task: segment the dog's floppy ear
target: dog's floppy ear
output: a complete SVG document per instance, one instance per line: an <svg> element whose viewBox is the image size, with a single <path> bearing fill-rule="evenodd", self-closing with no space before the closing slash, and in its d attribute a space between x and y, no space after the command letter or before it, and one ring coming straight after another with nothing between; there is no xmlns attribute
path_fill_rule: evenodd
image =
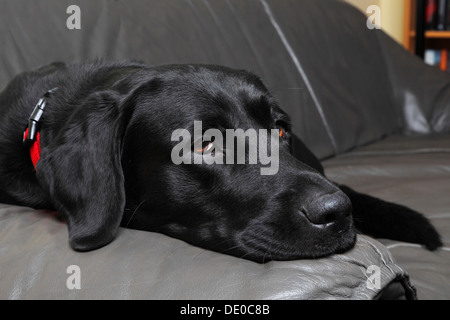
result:
<svg viewBox="0 0 450 320"><path fill-rule="evenodd" d="M48 191L51 200L57 210L63 214L68 224L70 245L74 250L85 251L92 250L105 245L112 241L118 232L125 204L124 177L121 164L122 143L129 116L124 108L120 107L118 98L115 94L108 92L102 92L91 95L79 106L74 111L63 126L59 128L52 140L47 142L47 146L43 145L41 158L36 167L37 177L43 188Z"/></svg>

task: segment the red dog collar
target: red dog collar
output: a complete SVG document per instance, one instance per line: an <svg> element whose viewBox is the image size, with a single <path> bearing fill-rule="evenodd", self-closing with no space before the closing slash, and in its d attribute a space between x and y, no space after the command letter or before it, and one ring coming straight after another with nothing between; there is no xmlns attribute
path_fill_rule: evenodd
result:
<svg viewBox="0 0 450 320"><path fill-rule="evenodd" d="M40 136L38 131L34 142L31 145L30 150L30 154L33 165L35 167L35 171L36 169L37 162L39 161L40 157L41 150L40 143ZM28 127L27 127L24 133L24 135L23 140L26 141L28 137Z"/></svg>
<svg viewBox="0 0 450 320"><path fill-rule="evenodd" d="M39 124L40 119L44 111L47 101L51 94L55 92L59 88L53 88L44 94L35 107L31 115L28 120L28 124L24 132L23 138L23 142L26 147L30 149L30 154L33 165L36 171L36 165L40 158L41 149L40 145Z"/></svg>

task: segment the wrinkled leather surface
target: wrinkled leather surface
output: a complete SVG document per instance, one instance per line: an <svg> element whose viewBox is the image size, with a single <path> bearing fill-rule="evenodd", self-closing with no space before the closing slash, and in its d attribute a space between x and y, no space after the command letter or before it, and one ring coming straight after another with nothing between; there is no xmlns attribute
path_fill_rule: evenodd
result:
<svg viewBox="0 0 450 320"><path fill-rule="evenodd" d="M445 223L448 212L448 154L435 152L428 153L409 151L405 154L385 153L384 148L400 149L406 145L414 149L418 140L408 137L395 144L382 142L348 154L343 153L397 132L450 132L450 76L429 67L408 53L381 31L367 29L364 15L344 2L333 0L256 0L198 1L178 0L156 1L22 0L0 0L0 88L18 73L55 61L77 61L101 57L116 59L139 59L151 65L174 63L212 63L250 70L260 75L292 119L294 132L321 159L342 154L326 164L331 177L363 191L405 204L429 214L444 236L447 248L449 234ZM47 214L29 209L2 205L0 209L0 298L330 298L369 298L396 295L414 297L406 273L393 263L384 247L366 237L360 237L355 251L315 261L276 262L260 266L250 262L205 251L161 235L124 229L117 241L98 251L81 254L68 249L66 226ZM448 248L433 254L414 246L384 241L402 268L411 273L413 282L419 289L419 298L449 298ZM368 291L362 270L372 264L381 265L383 287L394 280L388 290ZM70 291L65 287L66 267L72 264L80 265L82 272L82 291ZM67 6L78 4L82 11L81 30L70 31L66 28ZM449 140L425 137L419 149L448 148Z"/></svg>
<svg viewBox="0 0 450 320"><path fill-rule="evenodd" d="M426 215L442 236L444 247L435 252L426 251L418 245L389 240L379 239L382 243L386 245L398 264L410 274L412 284L416 287L419 299L450 299L450 157L450 135L432 135L430 136L392 136L386 139L326 161L324 163L326 173L329 178L340 183L348 185L358 190L386 200L396 202L410 207Z"/></svg>
<svg viewBox="0 0 450 320"><path fill-rule="evenodd" d="M183 242L160 234L126 229L122 229L117 240L105 247L89 253L77 253L70 249L67 243L67 226L58 221L52 213L0 204L0 299L213 299L370 299L382 294L386 290L370 289L367 285L367 268L372 265L380 267L380 285L382 289L392 282L401 285L400 298L407 296L414 297L414 291L409 285L406 272L393 262L388 250L378 242L365 236L360 237L355 248L348 253L323 259L282 262L271 262L263 265L194 247ZM73 264L80 267L81 289L68 290L66 283L69 276L66 269ZM398 288L392 285L392 293L396 296Z"/></svg>

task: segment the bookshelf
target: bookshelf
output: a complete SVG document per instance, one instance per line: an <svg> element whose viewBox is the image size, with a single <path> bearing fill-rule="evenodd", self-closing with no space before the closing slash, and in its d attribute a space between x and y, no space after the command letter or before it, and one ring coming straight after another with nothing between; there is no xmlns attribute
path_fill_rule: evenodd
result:
<svg viewBox="0 0 450 320"><path fill-rule="evenodd" d="M407 50L425 59L427 63L435 65L446 71L450 72L450 0L405 0L404 33L403 45ZM442 6L441 12L445 8L445 16L444 25L442 25L442 13L439 19L438 14L439 6ZM441 24L441 30L437 30L439 21ZM435 10L433 14L431 13L433 6Z"/></svg>

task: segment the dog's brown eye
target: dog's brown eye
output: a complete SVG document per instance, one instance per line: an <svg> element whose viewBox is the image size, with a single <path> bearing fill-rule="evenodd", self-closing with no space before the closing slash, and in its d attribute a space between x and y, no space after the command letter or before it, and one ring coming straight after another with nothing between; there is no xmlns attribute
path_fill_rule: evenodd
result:
<svg viewBox="0 0 450 320"><path fill-rule="evenodd" d="M213 142L211 141L204 141L201 148L194 148L194 151L197 153L207 153L211 150L213 146Z"/></svg>
<svg viewBox="0 0 450 320"><path fill-rule="evenodd" d="M278 126L279 133L279 137L283 139L286 138L286 131L284 127L280 126Z"/></svg>

